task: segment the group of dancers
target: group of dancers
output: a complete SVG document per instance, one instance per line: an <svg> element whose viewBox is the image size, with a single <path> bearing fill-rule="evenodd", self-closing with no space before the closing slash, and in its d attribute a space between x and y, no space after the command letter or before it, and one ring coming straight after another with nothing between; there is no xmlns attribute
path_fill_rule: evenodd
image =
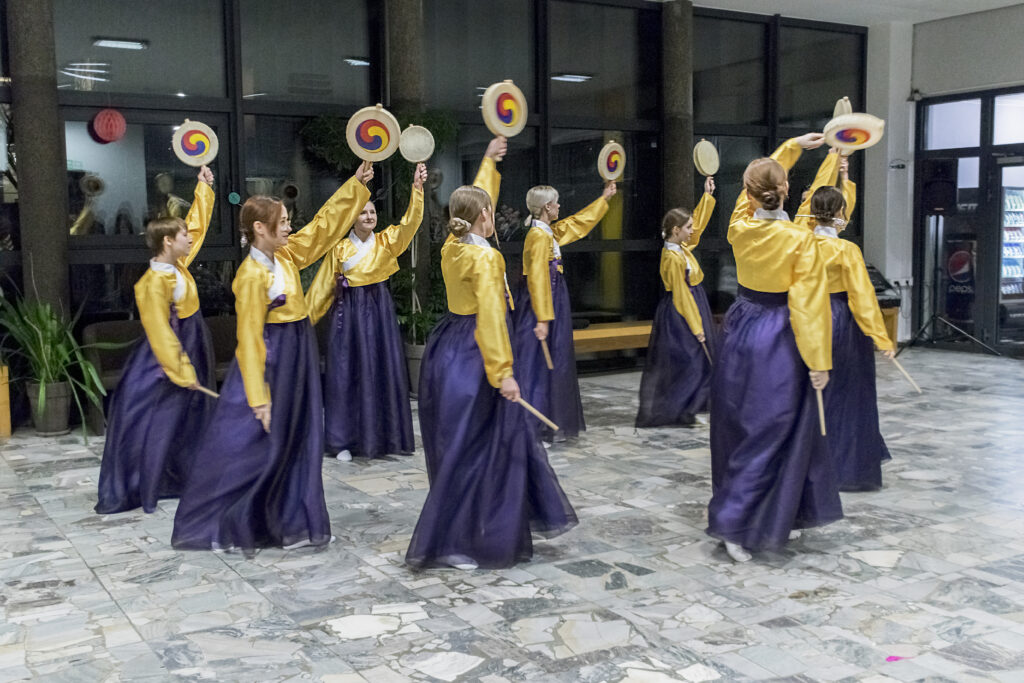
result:
<svg viewBox="0 0 1024 683"><path fill-rule="evenodd" d="M397 320L387 282L422 221L425 166L416 165L408 209L399 224L375 233L377 217L368 186L374 167L365 161L301 231L292 232L284 204L273 197L251 196L240 209L240 225L250 250L235 274L238 349L217 398L209 396L214 385L211 343L188 267L201 247L213 208L212 173L203 166L188 216L152 221L145 235L154 259L134 289L144 333L111 399L96 511L104 515L140 507L152 513L160 498L179 496L172 537L174 548L254 551L258 548L320 546L333 540L321 476L325 451L343 460L414 452L409 390ZM672 208L662 222L661 276L666 291L656 313L640 393L637 427L694 424L695 414L710 409L713 488L708 530L737 562L750 559L749 551L782 546L796 531L842 517L838 491L878 489L886 450L878 429L872 342L892 353L859 249L837 236L853 209L855 190L839 154L829 152L794 223L780 208L788 193L787 173L804 150L823 145L820 133L787 140L771 157L750 162L728 229L737 264L738 296L717 332L694 251L715 207L713 178L696 209ZM559 220L558 190L545 185L530 189L522 280L512 294L501 253L491 245L506 138L490 141L473 185L458 187L449 198L449 234L440 254L449 311L429 335L418 386L419 416L429 489L404 560L409 567L502 568L532 557L533 534L554 537L579 523L544 449L556 436L517 404L523 397L560 426L559 437L574 438L586 428L576 373L569 299L560 248L585 236L604 216L617 185L609 181L599 198L575 215ZM329 327L324 373L312 324L326 316ZM827 440L819 431L814 391L826 386ZM298 273L324 258L305 295Z"/></svg>

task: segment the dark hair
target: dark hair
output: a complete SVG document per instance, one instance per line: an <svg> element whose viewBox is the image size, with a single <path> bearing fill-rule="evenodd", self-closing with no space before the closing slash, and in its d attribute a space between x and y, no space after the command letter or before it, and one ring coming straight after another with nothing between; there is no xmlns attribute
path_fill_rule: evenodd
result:
<svg viewBox="0 0 1024 683"><path fill-rule="evenodd" d="M149 222L146 227L145 234L145 240L148 247L154 257L159 256L164 251L164 238L169 237L173 239L182 231L187 231L187 226L183 218L170 218L156 219Z"/></svg>
<svg viewBox="0 0 1024 683"><path fill-rule="evenodd" d="M276 235L278 223L284 208L283 204L278 198L260 195L247 198L241 209L240 216L240 229L248 244L253 245L255 241L254 223L258 221L267 226L271 235Z"/></svg>
<svg viewBox="0 0 1024 683"><path fill-rule="evenodd" d="M811 197L810 210L820 225L831 226L837 214L846 212L846 202L841 192L835 186L822 186L817 189Z"/></svg>
<svg viewBox="0 0 1024 683"><path fill-rule="evenodd" d="M682 208L673 208L666 213L662 221L661 230L663 239L668 240L674 228L685 226L688 221L692 219L692 213L688 209Z"/></svg>
<svg viewBox="0 0 1024 683"><path fill-rule="evenodd" d="M743 177L744 186L749 195L761 203L766 210L775 210L779 208L786 196L787 171L779 162L770 158L760 158L750 162L744 172Z"/></svg>

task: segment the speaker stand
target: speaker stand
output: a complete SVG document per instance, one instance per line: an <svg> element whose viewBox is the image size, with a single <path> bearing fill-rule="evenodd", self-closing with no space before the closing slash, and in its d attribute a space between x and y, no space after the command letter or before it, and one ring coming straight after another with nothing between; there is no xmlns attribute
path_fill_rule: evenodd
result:
<svg viewBox="0 0 1024 683"><path fill-rule="evenodd" d="M961 336L965 337L978 346L997 356L1002 356L1000 352L964 330L939 314L935 313L919 328L908 344L899 349L895 355L897 356L905 350L916 345L925 331L931 326L934 334L934 326L939 322L943 323Z"/></svg>

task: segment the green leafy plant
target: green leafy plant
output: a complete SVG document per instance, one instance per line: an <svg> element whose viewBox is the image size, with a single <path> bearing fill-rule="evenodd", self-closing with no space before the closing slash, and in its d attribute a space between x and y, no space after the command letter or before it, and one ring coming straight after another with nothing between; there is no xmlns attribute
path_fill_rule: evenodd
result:
<svg viewBox="0 0 1024 683"><path fill-rule="evenodd" d="M401 269L388 280L395 303L397 319L407 342L419 345L424 344L429 333L447 311L447 303L446 292L440 267L440 249L434 247L431 251L430 268L430 294L426 301L422 302L418 310L413 308L414 269L406 267Z"/></svg>
<svg viewBox="0 0 1024 683"><path fill-rule="evenodd" d="M10 352L21 357L27 362L30 380L39 384L38 409L41 414L45 406L47 385L64 382L68 383L71 395L82 419L83 439L85 435L84 400L99 406L105 392L96 368L83 354L84 348L120 348L122 344L100 343L84 346L78 343L73 334L81 309L70 319L47 303L19 298L14 301L0 297L0 325L5 331L4 346L8 338L14 342Z"/></svg>

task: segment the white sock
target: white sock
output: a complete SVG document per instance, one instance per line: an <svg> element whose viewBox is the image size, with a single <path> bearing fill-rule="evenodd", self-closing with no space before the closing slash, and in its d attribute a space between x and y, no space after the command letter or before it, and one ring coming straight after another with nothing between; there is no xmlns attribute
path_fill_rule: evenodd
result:
<svg viewBox="0 0 1024 683"><path fill-rule="evenodd" d="M743 548L737 544L725 541L725 547L728 555L736 562L741 563L749 561L753 556Z"/></svg>
<svg viewBox="0 0 1024 683"><path fill-rule="evenodd" d="M348 449L344 449L337 454L336 457L339 461L348 462L352 460L352 454Z"/></svg>
<svg viewBox="0 0 1024 683"><path fill-rule="evenodd" d="M802 530L795 529L790 531L789 536L789 540L794 540L799 539L802 535Z"/></svg>

